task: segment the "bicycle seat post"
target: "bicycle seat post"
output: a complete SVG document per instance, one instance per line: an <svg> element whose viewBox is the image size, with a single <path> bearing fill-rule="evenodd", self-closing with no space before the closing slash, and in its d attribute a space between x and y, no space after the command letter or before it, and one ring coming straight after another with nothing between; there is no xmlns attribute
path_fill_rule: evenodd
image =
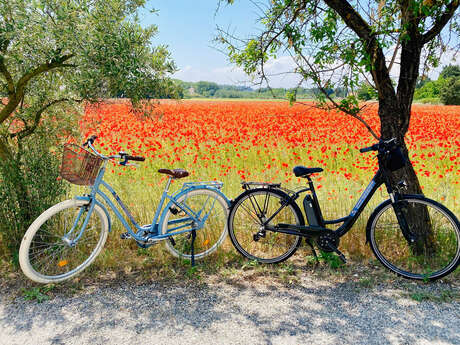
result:
<svg viewBox="0 0 460 345"><path fill-rule="evenodd" d="M164 189L164 193L168 193L172 178L171 176L169 177Z"/></svg>

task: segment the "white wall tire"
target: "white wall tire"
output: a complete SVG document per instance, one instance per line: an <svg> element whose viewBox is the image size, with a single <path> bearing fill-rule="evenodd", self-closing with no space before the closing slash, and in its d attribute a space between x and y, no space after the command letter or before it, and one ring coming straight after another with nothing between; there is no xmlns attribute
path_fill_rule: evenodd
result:
<svg viewBox="0 0 460 345"><path fill-rule="evenodd" d="M66 246L64 242L60 243L58 234L63 234L70 229L66 225L61 232L60 226L57 235L46 230L52 228L54 224L67 224L66 221L61 219L68 211L70 215L81 209L82 206L87 205L88 201L72 199L57 204L51 207L40 215L30 226L26 232L22 240L19 252L19 260L20 266L24 274L30 279L39 283L57 283L72 278L91 264L95 259L102 249L107 238L109 226L109 221L104 210L96 204L90 218L90 222L82 237L75 247ZM59 259L57 255L75 255L79 253L80 257L84 257L87 251L89 253L88 257L71 269L67 264L66 258L62 259L58 262L58 268L53 267L53 259ZM42 261L44 266L38 267L34 261L36 257L42 254L47 256ZM42 238L37 237L42 236L54 239L55 243L39 242ZM51 269L55 268L56 272L52 274L47 274L39 271L48 269L49 264ZM51 262L47 264L45 259L49 257ZM52 219L46 226L43 224ZM70 271L64 272L68 267ZM48 255L49 252L55 255ZM55 216L60 213L59 217Z"/></svg>

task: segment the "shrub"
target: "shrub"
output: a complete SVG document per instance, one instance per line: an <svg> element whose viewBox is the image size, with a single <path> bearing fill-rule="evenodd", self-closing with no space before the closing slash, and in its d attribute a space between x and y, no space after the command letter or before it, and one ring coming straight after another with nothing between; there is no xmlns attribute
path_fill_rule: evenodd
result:
<svg viewBox="0 0 460 345"><path fill-rule="evenodd" d="M423 84L420 88L416 89L414 95L414 99L435 98L439 97L441 89L445 83L444 79L441 78L435 81L428 81Z"/></svg>
<svg viewBox="0 0 460 345"><path fill-rule="evenodd" d="M19 160L0 160L0 205L0 235L2 240L0 244L0 253L12 257L13 263L18 264L18 252L22 237L30 224L37 217L45 210L60 200L67 190L64 183L57 180L61 156L59 152L52 152L47 136L34 135L22 143L17 156Z"/></svg>
<svg viewBox="0 0 460 345"><path fill-rule="evenodd" d="M440 94L440 98L442 102L446 105L460 105L460 78L449 78L445 83L445 84L442 88Z"/></svg>
<svg viewBox="0 0 460 345"><path fill-rule="evenodd" d="M367 83L363 83L360 87L357 92L357 96L359 100L362 100L367 101L377 97L376 92L374 88L368 84Z"/></svg>

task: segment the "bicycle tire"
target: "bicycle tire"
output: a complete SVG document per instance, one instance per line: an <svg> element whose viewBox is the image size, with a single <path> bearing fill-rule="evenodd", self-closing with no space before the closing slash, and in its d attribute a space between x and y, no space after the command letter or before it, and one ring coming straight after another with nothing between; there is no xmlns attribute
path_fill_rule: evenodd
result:
<svg viewBox="0 0 460 345"><path fill-rule="evenodd" d="M398 275L408 279L423 280L435 280L443 277L454 271L460 263L460 223L453 213L440 203L418 195L406 195L398 202L407 220L409 212L424 212L420 215L418 224L408 224L409 231L415 236L414 243L410 244L400 227L390 200L386 200L376 208L368 220L367 233L371 248L377 259L387 268ZM429 227L430 234L425 236L415 232L422 227Z"/></svg>
<svg viewBox="0 0 460 345"><path fill-rule="evenodd" d="M56 204L45 211L30 225L21 242L19 253L19 263L24 274L30 279L39 283L57 283L72 278L91 264L103 248L108 235L109 221L104 210L96 204L83 234L75 246L70 246L64 241L62 236L69 231L82 207L87 207L88 201L72 199ZM84 209L78 224L83 224L86 217ZM76 237L79 232L77 225L73 233Z"/></svg>
<svg viewBox="0 0 460 345"><path fill-rule="evenodd" d="M203 227L200 229L196 230L196 237L194 245L194 257L198 260L203 258L213 253L223 242L227 234L227 224L228 208L227 203L220 194L210 189L201 188L192 190L180 197L177 201L186 205L193 210L197 211L203 208L208 215ZM191 259L191 232L186 232L181 234L173 235L174 245L168 238L165 242L166 247L173 256L186 259ZM177 220L186 215L183 211L179 211L176 207L173 212L172 208L168 210L163 220L162 229L163 234L174 232L172 229L175 225L168 225L169 221Z"/></svg>
<svg viewBox="0 0 460 345"><path fill-rule="evenodd" d="M255 260L262 263L276 263L284 261L294 254L303 239L299 236L286 234L277 232L265 231L265 237L253 237L261 231L262 222L257 216L256 206L254 202L259 198L261 203L263 202L263 211L265 219L270 218L269 211L275 212L279 208L281 201L290 198L287 194L277 189L257 188L243 193L235 200L231 207L228 222L229 235L233 245L240 254L251 260ZM271 221L272 224L281 223L286 223L300 225L304 225L304 218L298 206L293 202L289 202L285 208ZM270 249L276 249L273 255L266 254ZM270 198L274 203L270 204Z"/></svg>

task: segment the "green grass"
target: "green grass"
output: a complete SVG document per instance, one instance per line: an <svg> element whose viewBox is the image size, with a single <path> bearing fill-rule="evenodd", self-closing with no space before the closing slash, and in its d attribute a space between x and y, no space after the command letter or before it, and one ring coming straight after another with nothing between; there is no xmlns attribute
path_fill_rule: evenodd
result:
<svg viewBox="0 0 460 345"><path fill-rule="evenodd" d="M450 290L443 290L439 292L432 292L419 290L408 294L410 298L418 302L427 301L442 303L446 303L460 300L460 293Z"/></svg>
<svg viewBox="0 0 460 345"><path fill-rule="evenodd" d="M291 171L293 165L300 164L314 167L316 159L321 159L321 153L307 153L308 147L293 148L280 142L278 148L265 151L248 145L247 150L241 151L241 159L235 159L235 153L231 144L221 144L214 162L205 161L193 163L195 150L212 153L212 148L207 147L208 143L200 143L199 147L187 149L181 154L181 162L173 164L165 158L150 160L139 164L139 168L114 168L114 174L109 167L105 179L114 187L140 224L147 224L151 222L166 180L164 176L157 173L158 168L167 167L179 167L188 169L192 173L190 177L174 181L171 187L171 191L179 189L183 182L198 180L210 180L217 179L224 182L223 192L231 199L236 198L242 191L240 183L242 179L238 171L243 169L251 174L244 178L249 181L279 181L285 187L294 189L305 185L305 181L294 177ZM156 270L159 276L174 278L188 270L189 264L173 258L161 243L148 249L140 249L133 240L121 240L119 235L126 231L111 213L113 227L105 247L93 265L84 272L90 275L98 272L123 271L128 265L132 271L147 270ZM339 218L349 213L373 175L370 171L362 171L351 164L363 157L352 146L346 161L330 159L321 165L328 170L314 177L315 185L322 187L317 190L323 214L326 219ZM340 249L347 257L359 262L374 258L365 238L365 226L371 211L382 201L388 197L382 188L375 195L350 232L341 239ZM442 178L419 176L426 196L442 202L458 216L460 211L457 197L460 193L458 185L454 183L459 177L452 171ZM242 259L228 239L212 258L203 261L203 270L210 273L226 269L228 264L238 267L252 268L253 263ZM441 171L446 171L450 162L435 158L445 154L430 148L436 155L425 158L424 163L427 167L435 167ZM162 146L165 153L171 151L176 147L187 144L184 140L172 144L165 141ZM344 167L354 176L350 181L340 174L333 174L329 171L338 171ZM74 186L67 197L87 193L87 188ZM313 160L294 160L294 150L299 158L313 155ZM219 167L224 164L232 165L232 169L226 173ZM337 261L322 258L331 266L340 266ZM289 167L282 167L279 162L289 162ZM302 261L309 262L308 258L301 252ZM6 252L0 243L0 255ZM460 269L456 269L455 277L460 277ZM264 168L268 163L272 163L272 169Z"/></svg>
<svg viewBox="0 0 460 345"><path fill-rule="evenodd" d="M50 298L47 293L54 289L55 285L53 284L48 284L48 285L37 287L32 287L28 289L22 289L22 294L25 300L30 301L37 301L37 303L41 303L50 299Z"/></svg>
<svg viewBox="0 0 460 345"><path fill-rule="evenodd" d="M224 182L223 192L232 200L243 191L240 184L242 180L237 172L241 169L251 172L245 179L251 181L279 181L285 187L294 189L305 185L305 181L293 177L290 166L286 168L278 166L268 169L263 169L265 164L275 158L277 162L286 161L285 157L291 157L294 150L280 143L279 148L266 153L257 149L249 149L241 153L241 159L234 159L234 152L224 144L219 148L220 152L215 162L193 164L194 150L184 152L180 163L172 165L160 159L148 160L140 164L138 168L114 169L115 173L107 172L106 179L117 191L134 216L140 224L147 224L151 222L166 180L164 176L157 173L158 168L168 166L187 168L191 173L191 177L174 181L171 187L171 191L179 189L183 182L198 180L203 181L217 179ZM341 175L324 172L314 177L315 186L321 186L317 191L325 219L339 218L349 213L372 176L370 171L363 172L350 164L362 156L351 148L346 161L329 160L323 166L327 169L337 171L343 167L355 176L351 181ZM139 249L133 240L120 240L119 235L126 231L112 214L113 229L100 256L93 265L94 270L114 270L121 269L126 265L141 268L154 266L158 269L163 266L167 268L179 265L188 266L171 256L162 243L145 250ZM367 219L374 208L388 196L382 187L374 196L350 232L341 238L340 249L346 257L358 261L372 259L373 255L366 241L365 230ZM457 177L454 173L448 173L443 178L419 176L426 196L439 201L459 215L458 192L458 185L453 184ZM211 260L222 268L236 251L228 240ZM441 171L447 168L449 164L434 157L426 157L425 166L437 166ZM219 169L220 164L228 164L228 159L232 160L233 168L224 175ZM300 157L307 157L308 147L294 149ZM69 196L84 193L86 189L75 186ZM202 143L198 149L207 152L206 143ZM165 153L171 149L165 141L164 146ZM314 165L307 160L296 164ZM252 265L247 261L242 261L241 265ZM174 147L187 143L176 142ZM339 267L339 262L330 264ZM455 276L460 276L459 268ZM291 162L292 167L297 162Z"/></svg>

